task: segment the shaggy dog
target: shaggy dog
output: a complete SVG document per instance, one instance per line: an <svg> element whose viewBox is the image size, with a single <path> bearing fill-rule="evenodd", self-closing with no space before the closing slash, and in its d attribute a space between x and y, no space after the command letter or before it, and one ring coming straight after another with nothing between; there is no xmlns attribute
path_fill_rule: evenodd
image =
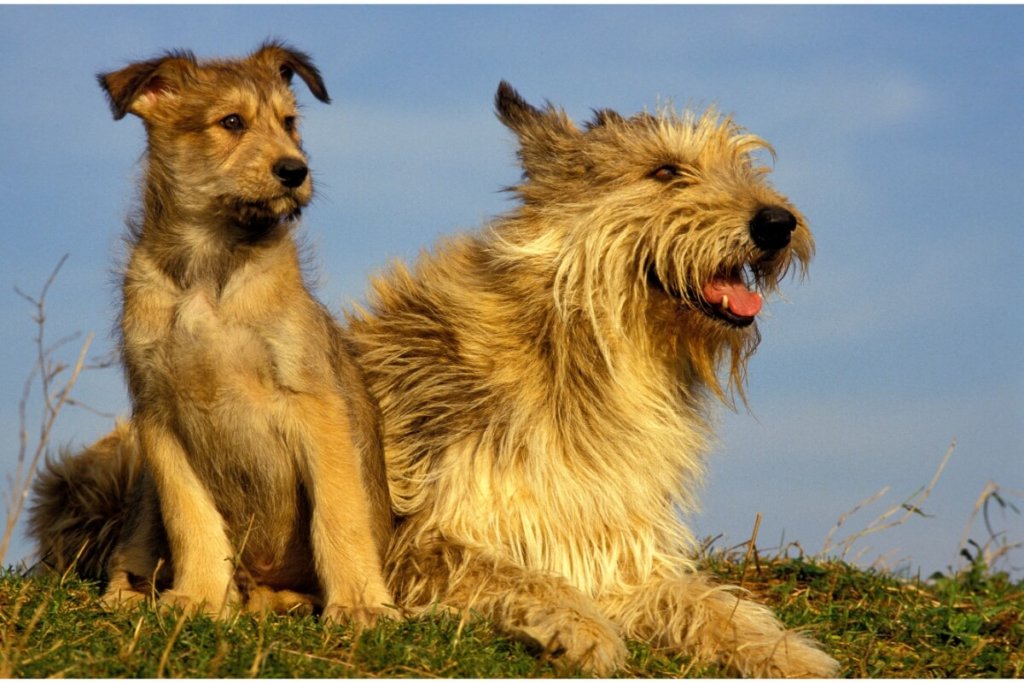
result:
<svg viewBox="0 0 1024 683"><path fill-rule="evenodd" d="M742 390L745 363L758 342L755 319L762 307L761 292L771 292L794 264L805 265L813 253L812 236L799 212L769 185L753 154L768 145L715 112L639 114L628 119L604 109L581 131L556 107L534 108L503 82L496 95L497 116L518 136L524 177L516 189L521 205L477 234L455 236L409 269L400 264L374 282L369 305L348 321L359 357L384 415L386 468L399 524L386 568L390 586L402 607L415 610L438 604L457 611L473 610L585 672L608 675L626 661L625 636L697 657L721 661L741 674L760 676L822 676L836 672L836 663L808 639L784 629L768 610L714 583L694 567L692 534L681 524L679 511L692 511L711 432L707 416L713 398ZM730 379L724 388L717 377L723 365Z"/></svg>

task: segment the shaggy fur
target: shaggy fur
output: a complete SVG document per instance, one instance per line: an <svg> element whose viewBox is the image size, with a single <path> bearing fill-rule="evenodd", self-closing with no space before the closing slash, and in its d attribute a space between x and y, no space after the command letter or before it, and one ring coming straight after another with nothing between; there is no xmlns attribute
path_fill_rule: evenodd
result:
<svg viewBox="0 0 1024 683"><path fill-rule="evenodd" d="M415 611L438 603L456 611L474 610L495 620L501 628L590 673L609 675L625 661L624 636L726 664L741 674L759 676L820 676L835 673L837 664L806 637L784 630L769 611L700 574L689 555L695 544L679 515L693 510L711 434L707 415L714 396L728 400L729 386L742 393L744 367L758 340L754 319L761 308L760 292L771 292L793 265L805 266L814 249L811 235L801 214L769 185L754 155L769 146L714 111L679 115L667 110L627 118L605 109L581 131L556 107L534 108L503 82L496 96L498 117L518 136L524 177L515 189L522 205L479 233L453 237L409 269L400 263L374 282L370 303L348 321L362 364L385 417L386 459L393 504L400 520L385 571L399 604Z"/></svg>
<svg viewBox="0 0 1024 683"><path fill-rule="evenodd" d="M392 532L377 410L340 328L304 286L293 230L300 211L312 198L312 183L298 133L296 103L289 81L297 73L320 101L329 101L323 81L308 56L281 44L267 43L244 60L199 62L189 53L173 53L99 77L117 119L132 112L145 122L148 142L142 209L130 235L131 253L123 275L122 354L133 405L132 421L82 455L51 464L39 483L31 524L46 559L62 569L82 551L79 569L95 575L105 554L109 605L143 598L155 577L162 601L221 615L248 597L251 608L284 608L313 599L323 605L325 617L372 621L393 602L382 578L381 556ZM130 487L132 494L116 546L110 551L111 526L96 518L106 514L115 525L122 513L109 513L113 502Z"/></svg>

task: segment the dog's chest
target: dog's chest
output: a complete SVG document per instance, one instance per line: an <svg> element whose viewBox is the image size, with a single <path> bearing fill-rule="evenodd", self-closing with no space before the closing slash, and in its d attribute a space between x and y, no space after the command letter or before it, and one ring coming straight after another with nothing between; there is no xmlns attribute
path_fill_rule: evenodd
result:
<svg viewBox="0 0 1024 683"><path fill-rule="evenodd" d="M277 385L287 383L287 378L281 375L282 361L279 343L275 343L279 325L287 325L286 320L274 320L261 317L253 319L238 315L232 308L230 301L215 300L204 290L183 293L175 308L165 351L168 362L165 369L188 377L179 391L186 393L193 402L207 405L228 393L233 398L242 398L256 403L270 399Z"/></svg>
<svg viewBox="0 0 1024 683"><path fill-rule="evenodd" d="M218 296L208 288L195 287L178 292L152 291L139 297L134 309L143 312L125 320L124 331L126 359L134 368L139 390L147 395L147 400L170 401L202 411L213 411L221 404L249 405L258 410L295 391L304 391L314 359L304 345L303 307L276 306L251 295Z"/></svg>
<svg viewBox="0 0 1024 683"><path fill-rule="evenodd" d="M241 499L246 491L270 490L279 491L294 490L296 454L284 435L296 426L294 394L311 390L310 377L325 373L316 354L305 348L302 306L276 307L245 289L233 296L218 296L206 287L175 291L154 288L131 303L134 309L147 311L146 323L128 321L125 326L125 350L137 408L165 415L200 478L221 490L227 498Z"/></svg>

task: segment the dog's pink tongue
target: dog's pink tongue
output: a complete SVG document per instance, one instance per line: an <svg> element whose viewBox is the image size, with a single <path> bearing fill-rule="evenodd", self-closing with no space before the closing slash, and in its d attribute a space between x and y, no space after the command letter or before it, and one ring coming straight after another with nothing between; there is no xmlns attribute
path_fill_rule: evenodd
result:
<svg viewBox="0 0 1024 683"><path fill-rule="evenodd" d="M762 299L759 294L748 290L742 280L738 278L716 278L703 287L702 292L704 299L713 306L721 306L727 297L728 310L734 315L741 317L754 317L760 312L762 305Z"/></svg>

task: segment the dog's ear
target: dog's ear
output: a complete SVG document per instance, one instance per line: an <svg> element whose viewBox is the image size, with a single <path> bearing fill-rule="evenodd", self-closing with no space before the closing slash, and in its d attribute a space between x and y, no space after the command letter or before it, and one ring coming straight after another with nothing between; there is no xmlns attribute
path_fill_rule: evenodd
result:
<svg viewBox="0 0 1024 683"><path fill-rule="evenodd" d="M581 133L564 111L546 102L544 110L531 105L507 82L501 80L495 98L496 114L501 121L516 134L520 142L520 158L527 176L535 178L545 170L564 169L574 167L572 161L579 149Z"/></svg>
<svg viewBox="0 0 1024 683"><path fill-rule="evenodd" d="M298 75L306 84L314 96L319 100L328 104L330 100L326 87L319 71L308 54L294 49L282 42L271 40L266 42L252 55L253 59L269 61L289 86L294 75Z"/></svg>
<svg viewBox="0 0 1024 683"><path fill-rule="evenodd" d="M579 133L578 129L563 111L546 102L543 110L530 105L508 82L501 80L495 96L495 107L498 118L522 139L525 137L538 140L549 139L553 140L559 137L577 137Z"/></svg>
<svg viewBox="0 0 1024 683"><path fill-rule="evenodd" d="M495 97L495 106L498 117L506 126L516 132L520 129L543 117L543 112L526 102L524 98L506 81L502 80L499 84Z"/></svg>
<svg viewBox="0 0 1024 683"><path fill-rule="evenodd" d="M159 58L132 64L118 71L97 75L98 82L106 94L115 120L119 120L130 112L144 119L151 115L158 103L169 97L173 97L196 67L197 63L194 56L189 52L170 52Z"/></svg>

